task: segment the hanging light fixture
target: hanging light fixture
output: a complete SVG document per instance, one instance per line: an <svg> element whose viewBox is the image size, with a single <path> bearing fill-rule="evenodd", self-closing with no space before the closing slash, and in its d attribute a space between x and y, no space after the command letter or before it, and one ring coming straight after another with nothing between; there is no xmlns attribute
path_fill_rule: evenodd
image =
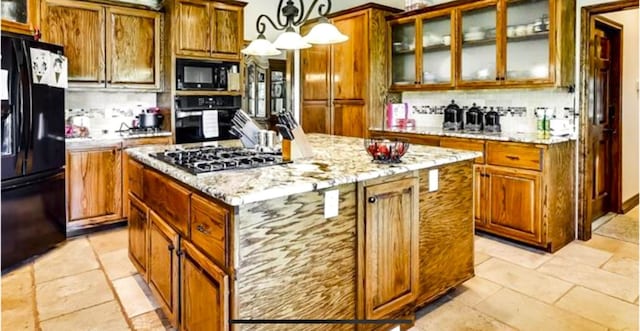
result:
<svg viewBox="0 0 640 331"><path fill-rule="evenodd" d="M299 0L300 10L295 5L293 0L287 0L285 5L284 0L280 0L278 6L276 22L265 14L261 14L256 21L256 29L258 33L258 37L254 40L244 49L241 52L248 55L267 56L280 54L279 49L291 50L309 48L313 44L332 44L347 41L349 37L341 33L326 17L329 13L331 8L331 0L326 0L327 4L320 4L318 7L318 13L320 17L318 22L304 38L294 30L306 22L319 0L314 0L305 14L305 10L304 0ZM284 32L279 35L273 44L266 39L264 35L266 25L263 21L263 19L268 21L275 30Z"/></svg>

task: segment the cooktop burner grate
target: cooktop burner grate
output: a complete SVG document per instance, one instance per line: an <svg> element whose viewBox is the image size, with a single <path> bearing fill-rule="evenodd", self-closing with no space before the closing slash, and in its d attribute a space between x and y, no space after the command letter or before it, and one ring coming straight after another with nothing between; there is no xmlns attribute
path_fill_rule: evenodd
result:
<svg viewBox="0 0 640 331"><path fill-rule="evenodd" d="M200 148L169 150L164 152L151 154L150 156L169 164L173 165L192 174L199 174L217 171L236 169L248 169L290 163L283 161L281 154L268 153L237 147L200 147Z"/></svg>

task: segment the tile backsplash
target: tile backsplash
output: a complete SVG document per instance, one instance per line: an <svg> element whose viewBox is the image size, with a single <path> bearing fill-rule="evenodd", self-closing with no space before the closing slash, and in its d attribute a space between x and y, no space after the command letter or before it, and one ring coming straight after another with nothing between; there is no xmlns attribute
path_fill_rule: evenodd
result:
<svg viewBox="0 0 640 331"><path fill-rule="evenodd" d="M481 107L501 107L507 111L503 112L500 119L503 132L536 132L536 126L535 107L547 107L553 109L559 117L564 117L565 108L570 108L568 115L571 122L575 124L574 107L574 93L570 93L565 89L547 88L549 89L512 89L476 90L404 92L402 96L402 102L408 103L410 118L416 119L416 125L426 127L441 127L443 120L442 109L454 100L457 105L471 107L474 103Z"/></svg>
<svg viewBox="0 0 640 331"><path fill-rule="evenodd" d="M120 128L122 123L131 126L133 120L140 110L156 106L156 93L144 92L118 92L86 91L67 91L65 101L65 118L72 116L86 116L87 120L86 126L90 129L90 134L94 136L101 133L112 133Z"/></svg>

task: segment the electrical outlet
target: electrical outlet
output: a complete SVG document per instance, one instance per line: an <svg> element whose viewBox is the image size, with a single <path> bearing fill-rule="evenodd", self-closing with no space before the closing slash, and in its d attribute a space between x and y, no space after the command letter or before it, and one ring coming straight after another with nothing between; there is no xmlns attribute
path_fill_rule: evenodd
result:
<svg viewBox="0 0 640 331"><path fill-rule="evenodd" d="M339 190L333 190L324 192L324 218L330 218L338 216L339 206Z"/></svg>
<svg viewBox="0 0 640 331"><path fill-rule="evenodd" d="M438 169L432 169L427 173L429 174L428 183L429 188L428 189L429 192L433 192L438 190Z"/></svg>

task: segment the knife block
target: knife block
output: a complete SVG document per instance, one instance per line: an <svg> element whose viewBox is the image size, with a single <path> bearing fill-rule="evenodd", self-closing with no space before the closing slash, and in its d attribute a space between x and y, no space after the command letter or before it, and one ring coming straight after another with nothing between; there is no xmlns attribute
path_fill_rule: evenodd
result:
<svg viewBox="0 0 640 331"><path fill-rule="evenodd" d="M302 159L312 157L313 153L312 149L304 132L300 126L299 126L292 130L294 138L293 140L288 140L284 139L282 142L282 153L284 161L293 161L297 159Z"/></svg>

